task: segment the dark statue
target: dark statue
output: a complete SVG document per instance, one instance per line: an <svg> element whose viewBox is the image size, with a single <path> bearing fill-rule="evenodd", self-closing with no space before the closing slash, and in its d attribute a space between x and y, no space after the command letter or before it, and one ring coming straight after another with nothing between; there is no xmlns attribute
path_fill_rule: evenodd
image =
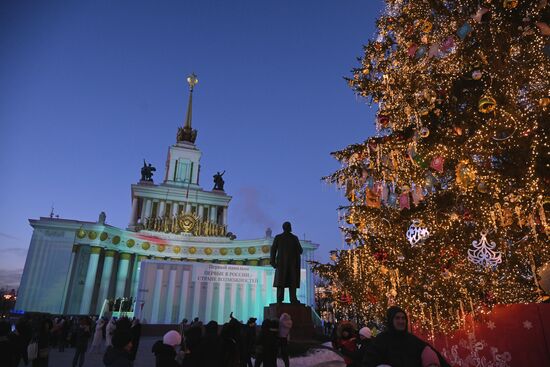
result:
<svg viewBox="0 0 550 367"><path fill-rule="evenodd" d="M225 183L222 177L225 173L225 170L220 174L219 170L213 177L214 181L214 186L213 190L217 190L224 191L224 183Z"/></svg>
<svg viewBox="0 0 550 367"><path fill-rule="evenodd" d="M276 235L271 246L271 257L270 261L272 266L276 269L274 279L273 286L277 288L277 303L282 303L284 298L284 289L289 288L290 299L291 303L299 304L296 294L296 290L300 285L300 267L301 263L300 258L303 250L297 236L291 233L292 230L290 221L282 224L283 233Z"/></svg>
<svg viewBox="0 0 550 367"><path fill-rule="evenodd" d="M147 166L145 159L144 158L143 163L144 163L142 168L141 169L141 181L148 181L152 182L153 181L152 176L153 176L153 172L156 171L156 168L151 165L153 164L149 163Z"/></svg>

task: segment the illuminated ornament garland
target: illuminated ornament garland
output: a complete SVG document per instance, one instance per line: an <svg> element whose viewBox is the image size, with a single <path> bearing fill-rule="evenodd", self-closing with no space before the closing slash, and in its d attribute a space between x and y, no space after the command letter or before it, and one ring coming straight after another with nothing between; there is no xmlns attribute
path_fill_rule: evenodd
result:
<svg viewBox="0 0 550 367"><path fill-rule="evenodd" d="M412 223L406 233L406 237L409 242L411 246L416 247L422 245L424 241L428 238L430 234L428 229L426 227L422 227L422 221L417 219L413 219Z"/></svg>
<svg viewBox="0 0 550 367"><path fill-rule="evenodd" d="M502 261L502 255L500 251L495 251L496 243L493 241L489 242L486 237L488 232L482 230L480 241L474 240L472 243L473 249L468 249L468 259L473 263L477 265L481 266L485 268L496 268Z"/></svg>

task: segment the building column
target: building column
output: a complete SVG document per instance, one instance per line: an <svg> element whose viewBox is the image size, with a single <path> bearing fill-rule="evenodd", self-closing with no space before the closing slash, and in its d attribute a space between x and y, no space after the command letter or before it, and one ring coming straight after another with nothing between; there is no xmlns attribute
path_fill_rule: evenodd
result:
<svg viewBox="0 0 550 367"><path fill-rule="evenodd" d="M134 197L132 200L132 208L131 215L129 223L129 226L135 226L137 222L137 217L138 201L138 197Z"/></svg>
<svg viewBox="0 0 550 367"><path fill-rule="evenodd" d="M225 225L229 224L226 222L228 221L227 214L228 210L227 209L229 208L225 207L220 207L219 209L223 211L223 223L220 224Z"/></svg>
<svg viewBox="0 0 550 367"><path fill-rule="evenodd" d="M215 223L217 223L217 206L211 206L210 211L210 222Z"/></svg>
<svg viewBox="0 0 550 367"><path fill-rule="evenodd" d="M96 306L98 314L100 311L104 301L108 296L109 287L111 279L115 251L111 250L107 250L105 253L103 268L98 295L98 301Z"/></svg>
<svg viewBox="0 0 550 367"><path fill-rule="evenodd" d="M157 216L162 218L163 217L164 217L165 206L166 202L161 200L159 203L158 213Z"/></svg>
<svg viewBox="0 0 550 367"><path fill-rule="evenodd" d="M65 305L69 287L71 282L71 277L73 273L73 267L75 260L76 254L78 250L78 246L75 244L73 244L70 259L67 276L65 282L64 290L62 299L60 312L61 314L65 313L66 307L66 305Z"/></svg>
<svg viewBox="0 0 550 367"><path fill-rule="evenodd" d="M175 285L176 275L177 269L171 269L169 275L167 291L166 300L165 319L165 323L169 324L173 323L172 321L174 305L174 299Z"/></svg>
<svg viewBox="0 0 550 367"><path fill-rule="evenodd" d="M186 270L184 270L182 275L182 279L180 291L179 315L179 317L177 321L180 322L185 318L186 308L187 298L187 294L189 286L189 278L190 272Z"/></svg>
<svg viewBox="0 0 550 367"><path fill-rule="evenodd" d="M199 205L198 208L198 218L199 216L200 220L202 220L204 211L204 207L203 205Z"/></svg>
<svg viewBox="0 0 550 367"><path fill-rule="evenodd" d="M147 255L137 255L132 278L132 284L130 296L134 298L134 300L137 300L139 283L139 276L141 268L141 261L147 259Z"/></svg>
<svg viewBox="0 0 550 367"><path fill-rule="evenodd" d="M84 315L88 315L90 313L90 309L92 297L95 285L95 281L98 264L101 251L101 247L92 247L91 250L85 282L84 286L83 295L81 301L80 310L80 314Z"/></svg>
<svg viewBox="0 0 550 367"><path fill-rule="evenodd" d="M178 212L179 206L178 202L173 202L172 209L172 210L171 216L174 217L172 216L177 216Z"/></svg>
<svg viewBox="0 0 550 367"><path fill-rule="evenodd" d="M124 297L125 288L127 279L128 279L129 261L132 255L128 253L121 253L120 256L117 275L115 291L114 298Z"/></svg>
<svg viewBox="0 0 550 367"><path fill-rule="evenodd" d="M192 204L188 202L186 203L185 204L185 212L186 214L191 213Z"/></svg>
<svg viewBox="0 0 550 367"><path fill-rule="evenodd" d="M161 299L160 298L162 288L163 268L159 266L157 269L155 279L155 287L153 291L153 295L152 302L153 302L150 320L150 324L157 324L158 322L160 305Z"/></svg>
<svg viewBox="0 0 550 367"><path fill-rule="evenodd" d="M143 220L145 220L145 218L149 218L151 216L152 208L152 201L151 199L147 199L145 203L145 214Z"/></svg>

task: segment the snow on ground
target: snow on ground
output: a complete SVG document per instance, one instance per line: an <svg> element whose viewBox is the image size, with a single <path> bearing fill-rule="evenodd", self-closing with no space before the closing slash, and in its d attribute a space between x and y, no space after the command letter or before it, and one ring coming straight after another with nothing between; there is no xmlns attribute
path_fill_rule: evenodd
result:
<svg viewBox="0 0 550 367"><path fill-rule="evenodd" d="M290 367L345 367L345 364L341 356L336 353L330 349L320 348L322 349L311 349L306 356L295 357L290 359ZM282 360L278 358L277 363L277 367L284 367L284 364ZM330 348L331 345L330 342L322 345L325 347Z"/></svg>

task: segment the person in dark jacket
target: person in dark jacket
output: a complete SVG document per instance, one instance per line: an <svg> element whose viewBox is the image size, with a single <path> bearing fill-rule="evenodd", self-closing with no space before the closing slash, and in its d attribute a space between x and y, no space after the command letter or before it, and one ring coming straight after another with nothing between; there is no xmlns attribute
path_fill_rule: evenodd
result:
<svg viewBox="0 0 550 367"><path fill-rule="evenodd" d="M112 346L109 346L106 351L103 358L103 362L106 367L131 367L132 365L130 358L130 353L132 346L132 341L131 343L132 336L130 332L126 330L115 330L112 339Z"/></svg>
<svg viewBox="0 0 550 367"><path fill-rule="evenodd" d="M275 367L277 364L277 356L279 343L278 332L278 320L273 320L265 319L262 323L258 339L256 345L256 357L254 367L259 367L263 364L263 367Z"/></svg>
<svg viewBox="0 0 550 367"><path fill-rule="evenodd" d="M138 349L141 336L141 325L139 321L139 319L135 319L132 321L132 325L130 329L130 332L132 336L132 348L130 354L131 359L133 362L136 358L137 351Z"/></svg>
<svg viewBox="0 0 550 367"><path fill-rule="evenodd" d="M72 364L73 367L76 367L78 362L79 367L83 366L85 358L85 354L87 350L89 340L91 336L91 320L87 317L82 317L79 321L79 325L76 331L75 336L75 353Z"/></svg>
<svg viewBox="0 0 550 367"><path fill-rule="evenodd" d="M300 303L296 296L296 290L300 285L300 257L303 251L302 247L297 237L292 233L291 222L285 222L282 226L284 232L275 236L271 249L270 258L271 265L276 269L274 279L273 286L277 288L277 303L282 303L284 299L284 289L289 288L290 299L291 303Z"/></svg>
<svg viewBox="0 0 550 367"><path fill-rule="evenodd" d="M222 350L223 350L221 338L218 334L218 323L215 321L211 321L205 325L205 335L201 339L199 347L199 367L222 367Z"/></svg>
<svg viewBox="0 0 550 367"><path fill-rule="evenodd" d="M223 325L221 332L222 346L222 365L225 367L240 367L240 351L238 341L238 335L239 331L236 327L236 323L229 322Z"/></svg>
<svg viewBox="0 0 550 367"><path fill-rule="evenodd" d="M408 321L407 316L404 310L396 306L392 306L387 311L387 329L376 336L370 345L368 345L363 359L363 367L375 367L382 364L389 365L393 367L436 367L449 365L444 360L440 361L440 359L436 352L425 342L419 338L408 332Z"/></svg>
<svg viewBox="0 0 550 367"><path fill-rule="evenodd" d="M250 318L247 323L243 328L242 347L242 354L241 367L253 367L251 359L255 352L256 332L256 318Z"/></svg>
<svg viewBox="0 0 550 367"><path fill-rule="evenodd" d="M164 335L162 341L160 340L155 343L152 348L152 351L155 355L156 362L155 367L178 367L179 365L176 359L177 355L175 347L181 344L181 335L176 330L171 330Z"/></svg>
<svg viewBox="0 0 550 367"><path fill-rule="evenodd" d="M52 327L52 321L46 318L38 319L37 318L37 322L34 333L33 338L37 343L38 347L38 355L36 359L32 360L32 367L47 367L49 364L50 340L51 335L50 331Z"/></svg>
<svg viewBox="0 0 550 367"><path fill-rule="evenodd" d="M2 361L0 365L4 365L3 362L8 367L15 367L16 353L16 348L14 342L9 338L10 330L10 324L4 321L0 321L0 361Z"/></svg>

